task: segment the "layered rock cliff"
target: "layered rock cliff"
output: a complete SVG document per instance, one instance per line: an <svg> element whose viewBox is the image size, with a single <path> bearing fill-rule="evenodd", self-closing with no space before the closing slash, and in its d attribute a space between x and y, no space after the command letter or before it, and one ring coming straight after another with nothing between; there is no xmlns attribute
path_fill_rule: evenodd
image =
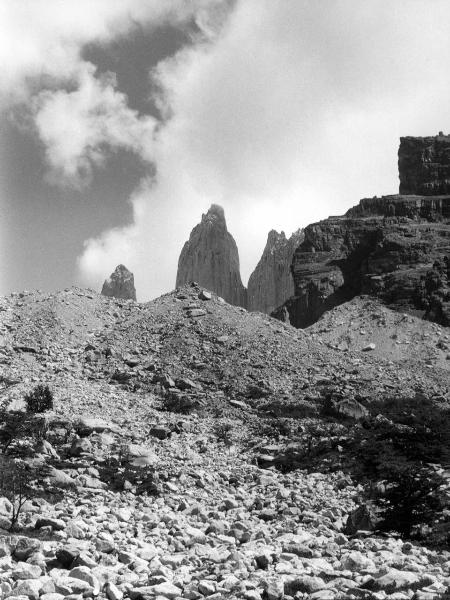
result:
<svg viewBox="0 0 450 600"><path fill-rule="evenodd" d="M286 301L294 292L294 283L290 268L294 252L297 247L303 239L303 231L299 229L288 240L283 232L279 233L274 230L269 232L267 242L261 258L249 279L248 286L248 309L252 311L258 311L269 314Z"/></svg>
<svg viewBox="0 0 450 600"><path fill-rule="evenodd" d="M217 205L213 204L206 214L202 215L201 221L191 232L189 240L185 243L179 258L176 282L177 287L193 281L223 297L228 303L246 307L246 290L241 281L238 249L235 241L228 231L223 208Z"/></svg>
<svg viewBox="0 0 450 600"><path fill-rule="evenodd" d="M113 297L121 299L129 299L136 300L136 292L134 284L134 275L124 265L120 264L104 283L102 289L101 294L105 296Z"/></svg>
<svg viewBox="0 0 450 600"><path fill-rule="evenodd" d="M400 194L410 194L429 195L450 194L450 136L440 133L436 136L430 137L401 137L398 155L398 160L400 184Z"/></svg>
<svg viewBox="0 0 450 600"><path fill-rule="evenodd" d="M450 196L433 197L394 195L380 198L364 199L342 217L331 217L323 221L310 225L305 230L305 239L295 251L291 267L294 280L294 296L273 315L289 321L297 327L306 327L314 322L327 310L360 294L369 294L380 298L393 307L405 311L409 311L445 325L450 325L450 289L448 285L450 246Z"/></svg>

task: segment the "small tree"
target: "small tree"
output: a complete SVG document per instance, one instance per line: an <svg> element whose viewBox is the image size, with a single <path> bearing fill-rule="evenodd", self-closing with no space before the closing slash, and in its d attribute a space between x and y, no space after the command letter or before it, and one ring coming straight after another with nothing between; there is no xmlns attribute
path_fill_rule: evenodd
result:
<svg viewBox="0 0 450 600"><path fill-rule="evenodd" d="M48 385L39 384L30 392L25 396L25 400L27 407L27 412L36 413L41 413L53 409L53 395Z"/></svg>
<svg viewBox="0 0 450 600"><path fill-rule="evenodd" d="M12 511L10 519L11 522L10 531L14 529L17 523L25 502L31 498L34 494L33 484L39 475L39 469L31 466L21 459L14 459L0 455L0 493L9 500L12 506Z"/></svg>

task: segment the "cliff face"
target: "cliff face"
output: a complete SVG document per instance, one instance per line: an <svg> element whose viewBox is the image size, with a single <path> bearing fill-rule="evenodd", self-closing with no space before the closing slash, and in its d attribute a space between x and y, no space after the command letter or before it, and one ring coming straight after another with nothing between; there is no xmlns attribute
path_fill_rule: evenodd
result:
<svg viewBox="0 0 450 600"><path fill-rule="evenodd" d="M440 134L438 136L428 137L406 137L400 138L400 145L398 155L398 160L400 184L400 194L407 194L432 195L450 194L450 136Z"/></svg>
<svg viewBox="0 0 450 600"><path fill-rule="evenodd" d="M246 290L241 282L238 250L235 241L227 229L223 208L217 205L212 205L205 216L203 213L201 222L195 226L183 248L179 258L176 282L177 287L193 281L223 297L228 303L246 307Z"/></svg>
<svg viewBox="0 0 450 600"><path fill-rule="evenodd" d="M294 283L290 268L294 251L303 239L303 230L298 230L288 240L283 232L279 233L274 230L269 232L267 242L262 256L251 276L248 283L248 309L252 311L259 311L269 314L286 301L294 292Z"/></svg>
<svg viewBox="0 0 450 600"><path fill-rule="evenodd" d="M129 299L136 300L136 292L134 284L134 275L123 265L118 265L115 270L105 282L104 282L101 293L102 295L122 299Z"/></svg>
<svg viewBox="0 0 450 600"><path fill-rule="evenodd" d="M426 197L396 195L379 198L365 199L341 217L332 217L309 226L305 230L305 238L294 253L292 268L294 283L294 295L274 315L299 327L306 327L314 322L327 310L360 294L370 294L380 298L392 306L404 311L410 311L445 325L450 325L450 288L448 284L449 271L447 258L450 254L450 196Z"/></svg>

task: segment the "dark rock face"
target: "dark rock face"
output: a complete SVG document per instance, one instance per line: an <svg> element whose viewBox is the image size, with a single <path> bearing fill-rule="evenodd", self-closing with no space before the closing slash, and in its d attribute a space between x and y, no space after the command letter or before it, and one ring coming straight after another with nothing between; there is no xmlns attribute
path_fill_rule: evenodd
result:
<svg viewBox="0 0 450 600"><path fill-rule="evenodd" d="M227 229L223 207L212 204L206 215L202 214L202 220L192 231L189 239L183 247L178 263L178 268L176 282L177 287L193 281L223 297L228 303L246 307L246 290L241 281L238 250L235 241Z"/></svg>
<svg viewBox="0 0 450 600"><path fill-rule="evenodd" d="M312 324L327 310L360 294L368 294L378 297L393 307L403 311L409 311L445 325L450 325L450 288L447 283L450 273L448 258L450 254L450 196L427 197L394 195L380 198L365 199L341 217L332 217L309 226L305 230L305 238L294 253L292 265L295 293L274 315L282 320L288 315L289 321L297 327L306 327Z"/></svg>
<svg viewBox="0 0 450 600"><path fill-rule="evenodd" d="M284 303L294 292L294 283L290 268L294 251L303 239L303 231L299 229L288 240L283 232L279 233L274 230L269 232L267 242L261 258L250 277L248 284L248 309L252 311L258 311L269 314Z"/></svg>
<svg viewBox="0 0 450 600"><path fill-rule="evenodd" d="M136 300L136 292L134 284L134 275L123 265L118 265L115 270L104 283L102 289L101 294L105 296L113 297L121 299L129 299Z"/></svg>
<svg viewBox="0 0 450 600"><path fill-rule="evenodd" d="M436 195L443 194L450 194L450 136L441 133L437 136L429 137L406 137L400 138L400 145L398 155L398 160L400 183L400 194Z"/></svg>

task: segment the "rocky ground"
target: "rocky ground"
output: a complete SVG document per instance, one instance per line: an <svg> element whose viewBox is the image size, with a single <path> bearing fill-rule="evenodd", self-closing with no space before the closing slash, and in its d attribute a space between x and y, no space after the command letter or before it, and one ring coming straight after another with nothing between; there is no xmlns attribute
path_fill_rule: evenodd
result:
<svg viewBox="0 0 450 600"><path fill-rule="evenodd" d="M371 300L359 299L332 311L310 329L300 331L259 313L248 313L195 286L187 286L147 304L111 299L77 287L52 295L27 292L0 299L0 398L16 409L36 383L49 384L55 396L55 410L46 415L47 438L30 458L46 467L33 496L25 505L16 533L7 532L12 510L7 500L0 500L0 597L56 600L98 597L111 600L151 598L243 598L252 599L307 598L429 599L443 597L450 585L450 553L446 549L350 527L360 500L363 486L335 461L325 469L278 469L276 459L287 445L298 440L309 423L321 424L320 405L330 394L356 400L368 407L384 398L428 398L443 406L449 400L447 329L394 312Z"/></svg>

